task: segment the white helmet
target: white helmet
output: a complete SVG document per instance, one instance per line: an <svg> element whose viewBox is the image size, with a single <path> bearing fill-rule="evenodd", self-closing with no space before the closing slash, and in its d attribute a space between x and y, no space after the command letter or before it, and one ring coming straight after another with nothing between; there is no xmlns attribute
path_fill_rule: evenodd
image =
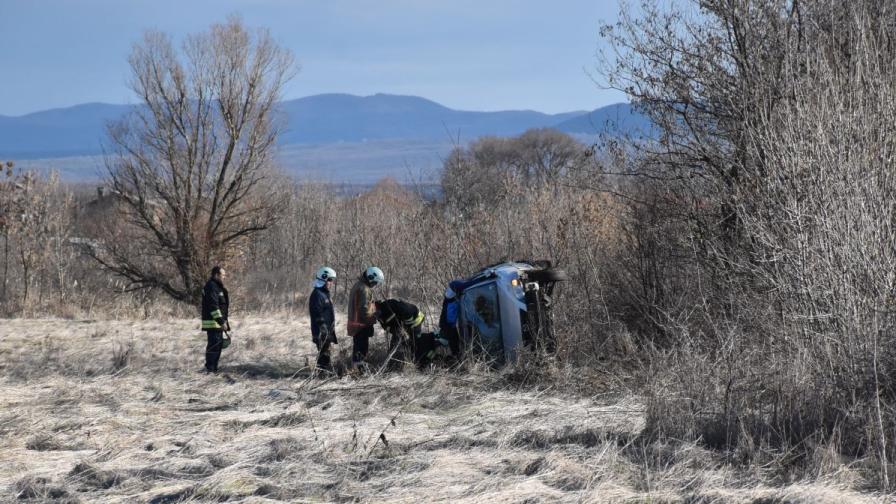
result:
<svg viewBox="0 0 896 504"><path fill-rule="evenodd" d="M364 273L364 277L371 286L374 286L383 284L385 280L384 274L380 268L376 267L368 267Z"/></svg>
<svg viewBox="0 0 896 504"><path fill-rule="evenodd" d="M319 269L316 274L316 279L325 282L331 279L335 280L337 277L335 270L329 267L325 266Z"/></svg>

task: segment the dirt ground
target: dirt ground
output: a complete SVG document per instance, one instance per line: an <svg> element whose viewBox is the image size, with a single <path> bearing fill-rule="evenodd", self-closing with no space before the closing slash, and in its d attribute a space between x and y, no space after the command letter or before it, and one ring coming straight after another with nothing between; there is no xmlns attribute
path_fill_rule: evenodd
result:
<svg viewBox="0 0 896 504"><path fill-rule="evenodd" d="M5 502L409 502L742 502L746 503L887 502L887 498L851 491L849 468L823 480L771 484L760 475L731 470L714 454L695 446L644 444L637 435L644 426L644 405L638 397L620 392L585 397L549 386L515 385L503 372L406 372L354 378L309 378L308 363L316 357L306 321L279 317L243 320L236 326L234 344L222 357L223 376L200 373L205 342L194 320L168 321L0 320L0 501ZM378 333L373 346L382 348L385 339Z"/></svg>

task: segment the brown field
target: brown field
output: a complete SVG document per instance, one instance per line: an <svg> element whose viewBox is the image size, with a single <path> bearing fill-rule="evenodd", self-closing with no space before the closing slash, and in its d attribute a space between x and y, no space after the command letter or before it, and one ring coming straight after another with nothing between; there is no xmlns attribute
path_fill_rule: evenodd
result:
<svg viewBox="0 0 896 504"><path fill-rule="evenodd" d="M221 360L228 377L199 374L204 341L193 320L161 321L2 320L0 328L0 501L5 502L623 502L742 502L746 503L885 502L884 497L850 491L851 471L846 467L823 480L772 483L762 469L738 470L724 464L720 456L693 445L646 444L637 436L645 424L643 400L622 391L589 396L575 395L557 386L516 386L511 372L451 372L384 374L359 378L308 378L307 362L315 357L306 321L280 317L243 320L235 329L235 343ZM378 334L374 346L385 344Z"/></svg>

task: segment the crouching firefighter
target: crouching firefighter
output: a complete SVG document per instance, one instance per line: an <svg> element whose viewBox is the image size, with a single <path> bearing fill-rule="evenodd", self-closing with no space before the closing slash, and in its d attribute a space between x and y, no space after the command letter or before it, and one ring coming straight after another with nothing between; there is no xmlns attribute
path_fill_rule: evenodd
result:
<svg viewBox="0 0 896 504"><path fill-rule="evenodd" d="M335 329L335 316L330 294L330 288L336 282L336 273L331 267L321 267L317 273L313 285L313 290L309 299L309 312L311 323L312 339L318 349L317 368L326 371L332 371L330 348L331 344L338 344Z"/></svg>
<svg viewBox="0 0 896 504"><path fill-rule="evenodd" d="M230 331L228 319L229 294L223 283L226 277L226 272L221 266L214 266L211 271L211 275L203 289L201 307L201 318L202 330L207 333L208 340L205 355L205 371L214 373L218 371L218 364L222 350L230 345L230 337L226 333Z"/></svg>
<svg viewBox="0 0 896 504"><path fill-rule="evenodd" d="M422 369L431 363L439 348L447 345L447 341L439 339L433 333L422 333L422 326L426 316L416 305L396 299L388 299L375 302L380 323L386 332L391 335L389 368L393 370L398 369L406 359L412 358L418 367ZM405 349L411 350L405 353Z"/></svg>

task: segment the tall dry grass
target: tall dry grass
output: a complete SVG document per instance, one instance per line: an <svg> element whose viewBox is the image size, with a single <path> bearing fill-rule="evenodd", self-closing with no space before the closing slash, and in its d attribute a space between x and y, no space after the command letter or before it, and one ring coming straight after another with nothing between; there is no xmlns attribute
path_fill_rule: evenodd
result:
<svg viewBox="0 0 896 504"><path fill-rule="evenodd" d="M221 364L228 377L200 374L203 344L194 320L150 321L80 321L20 319L6 322L0 329L0 499L12 502L289 502L301 501L356 502L512 502L528 501L593 502L884 502L883 497L854 491L856 471L847 464L823 477L782 482L774 467L757 471L733 467L723 456L696 443L649 440L641 435L646 419L643 398L612 390L598 395L581 395L543 381L521 382L520 369L495 372L484 366L464 372L386 373L353 380L312 378L308 366L315 361L307 320L283 318L275 325L267 318L245 318L236 323L234 347L226 350ZM385 339L377 336L374 347L385 347ZM125 360L121 348L131 348Z"/></svg>

